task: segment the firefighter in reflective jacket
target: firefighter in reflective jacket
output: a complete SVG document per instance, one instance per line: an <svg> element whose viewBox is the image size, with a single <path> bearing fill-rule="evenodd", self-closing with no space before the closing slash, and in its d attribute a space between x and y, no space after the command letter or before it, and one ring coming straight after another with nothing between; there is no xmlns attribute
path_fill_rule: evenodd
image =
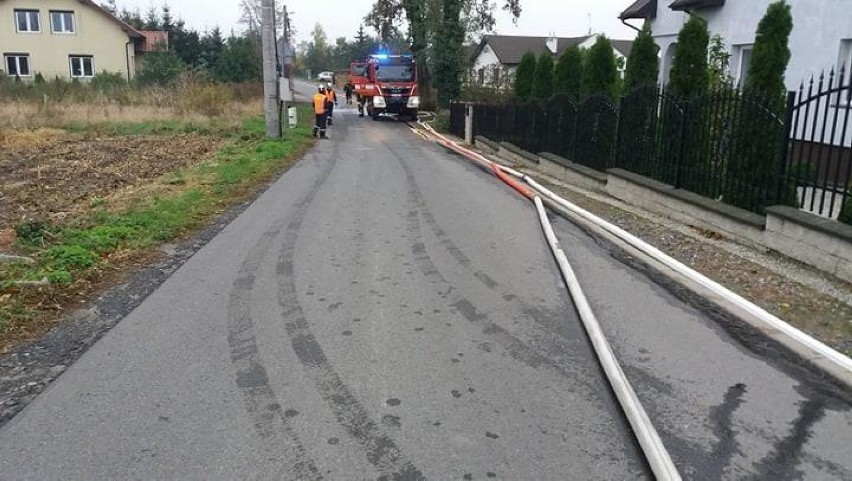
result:
<svg viewBox="0 0 852 481"><path fill-rule="evenodd" d="M332 85L328 85L326 89L326 96L328 100L328 111L327 122L328 126L333 126L333 116L334 106L337 105L337 98L336 93Z"/></svg>
<svg viewBox="0 0 852 481"><path fill-rule="evenodd" d="M326 94L326 90L324 86L320 86L317 93L314 95L312 100L315 114L315 125L313 131L313 136L316 137L318 135L323 138L327 137L326 126L328 107L328 99Z"/></svg>

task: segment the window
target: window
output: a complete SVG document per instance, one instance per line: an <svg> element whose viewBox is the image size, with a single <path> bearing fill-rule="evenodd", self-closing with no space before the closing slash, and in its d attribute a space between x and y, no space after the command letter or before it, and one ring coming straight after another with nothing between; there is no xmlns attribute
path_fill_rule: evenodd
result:
<svg viewBox="0 0 852 481"><path fill-rule="evenodd" d="M753 49L753 45L745 45L739 47L739 65L737 85L740 88L745 87L748 77L748 73L752 56Z"/></svg>
<svg viewBox="0 0 852 481"><path fill-rule="evenodd" d="M40 32L41 30L40 26L39 11L37 10L14 10L16 27L18 32Z"/></svg>
<svg viewBox="0 0 852 481"><path fill-rule="evenodd" d="M31 76L30 59L28 54L20 54L16 53L14 54L4 54L4 60L5 68L8 75L12 76L27 77Z"/></svg>
<svg viewBox="0 0 852 481"><path fill-rule="evenodd" d="M663 59L662 80L663 78L662 84L668 84L670 80L670 76L672 68L674 61L677 44L673 42L666 50L665 55Z"/></svg>
<svg viewBox="0 0 852 481"><path fill-rule="evenodd" d="M72 78L89 78L94 76L94 71L93 56L70 56L70 70Z"/></svg>
<svg viewBox="0 0 852 481"><path fill-rule="evenodd" d="M71 34L75 32L74 13L69 11L51 11L50 16L53 33L62 33Z"/></svg>

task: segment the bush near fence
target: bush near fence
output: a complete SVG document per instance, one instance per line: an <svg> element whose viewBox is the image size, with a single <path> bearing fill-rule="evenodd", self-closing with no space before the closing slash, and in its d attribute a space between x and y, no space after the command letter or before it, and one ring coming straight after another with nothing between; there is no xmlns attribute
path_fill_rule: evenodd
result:
<svg viewBox="0 0 852 481"><path fill-rule="evenodd" d="M841 152L852 151L839 133L850 123L852 103L844 107L832 98L852 94L852 81L841 74L807 92L803 89L788 96L787 111L778 111L778 103L760 94L740 90L729 86L712 89L700 96L689 98L678 97L666 89L653 86L635 89L614 102L605 96L593 96L576 103L559 94L541 104L534 101L474 104L474 133L496 141L507 142L534 153L549 152L594 169L620 168L760 214L770 205L797 205L818 214L836 217L841 205L852 203L848 187L852 174L852 160L840 165L841 154L816 156L804 163L799 153L793 155L793 147L806 138L790 137L800 130L816 130L815 126L800 125L798 110L811 109L810 103L817 102L817 107L837 104L833 128L825 123L819 127L832 135L810 135L810 142L838 146ZM464 103L453 103L450 117L461 120L451 124L452 133L464 137ZM806 206L808 188L830 199L830 205ZM835 169L822 168L823 157L832 162Z"/></svg>

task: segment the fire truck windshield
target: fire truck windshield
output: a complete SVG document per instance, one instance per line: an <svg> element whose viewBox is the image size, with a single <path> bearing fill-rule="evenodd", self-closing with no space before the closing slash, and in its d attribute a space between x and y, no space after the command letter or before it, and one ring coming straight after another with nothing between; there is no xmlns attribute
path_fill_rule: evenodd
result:
<svg viewBox="0 0 852 481"><path fill-rule="evenodd" d="M379 81L390 82L409 82L414 80L414 64L410 63L406 64L395 64L387 65L387 64L378 66L376 70L376 75Z"/></svg>

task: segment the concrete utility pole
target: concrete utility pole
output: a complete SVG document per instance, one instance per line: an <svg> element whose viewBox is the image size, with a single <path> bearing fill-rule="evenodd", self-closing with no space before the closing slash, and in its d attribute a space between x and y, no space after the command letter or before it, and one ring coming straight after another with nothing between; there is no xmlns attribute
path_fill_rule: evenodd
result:
<svg viewBox="0 0 852 481"><path fill-rule="evenodd" d="M277 80L275 47L276 39L274 19L275 0L262 0L261 36L263 57L264 103L267 138L280 138L280 121L278 109L278 84Z"/></svg>

